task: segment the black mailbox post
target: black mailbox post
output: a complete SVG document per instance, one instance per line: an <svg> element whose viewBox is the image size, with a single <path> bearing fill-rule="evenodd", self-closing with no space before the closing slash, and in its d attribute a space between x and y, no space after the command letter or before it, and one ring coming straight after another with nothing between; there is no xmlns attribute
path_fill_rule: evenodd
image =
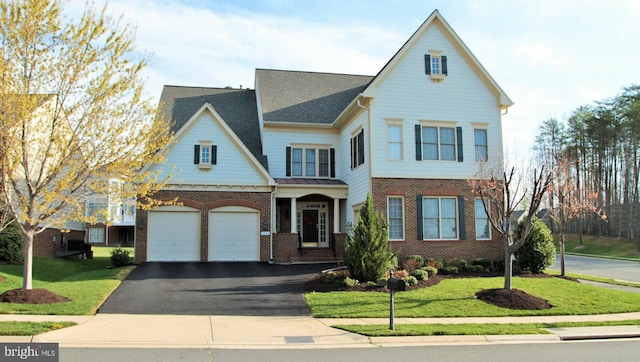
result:
<svg viewBox="0 0 640 362"><path fill-rule="evenodd" d="M390 271L390 277L388 280L387 288L390 290L390 322L389 327L391 331L395 330L394 319L394 296L395 292L400 291L406 291L406 283L403 279L395 278L393 276L393 271Z"/></svg>

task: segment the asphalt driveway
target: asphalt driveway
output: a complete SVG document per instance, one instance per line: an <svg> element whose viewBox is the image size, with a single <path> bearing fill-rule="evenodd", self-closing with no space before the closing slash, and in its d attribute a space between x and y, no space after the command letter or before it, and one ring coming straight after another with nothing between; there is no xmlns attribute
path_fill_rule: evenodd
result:
<svg viewBox="0 0 640 362"><path fill-rule="evenodd" d="M330 264L294 265L273 265L266 263L190 263L143 263L134 270L111 295L99 309L99 313L138 314L214 315L275 316L308 316L310 312L305 303L302 288L303 282L319 271L335 266Z"/></svg>

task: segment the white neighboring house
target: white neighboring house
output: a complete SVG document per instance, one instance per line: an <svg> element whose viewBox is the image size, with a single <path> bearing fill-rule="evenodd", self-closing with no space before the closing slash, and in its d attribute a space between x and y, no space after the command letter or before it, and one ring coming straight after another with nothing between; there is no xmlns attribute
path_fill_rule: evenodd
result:
<svg viewBox="0 0 640 362"><path fill-rule="evenodd" d="M135 241L136 199L123 199L113 195L115 193L109 193L109 195L89 196L86 202L86 216L88 220L94 218L96 222L85 222L86 231L85 238L85 242L92 245L109 246L133 246ZM122 181L118 179L112 178L108 180L109 184L109 189L114 191L122 186Z"/></svg>

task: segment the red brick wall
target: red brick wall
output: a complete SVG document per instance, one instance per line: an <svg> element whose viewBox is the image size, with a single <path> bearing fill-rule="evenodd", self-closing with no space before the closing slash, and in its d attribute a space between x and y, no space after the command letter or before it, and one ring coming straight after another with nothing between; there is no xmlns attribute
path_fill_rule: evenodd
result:
<svg viewBox="0 0 640 362"><path fill-rule="evenodd" d="M65 240L84 240L84 231L72 231L65 233L60 232L58 229L49 228L34 236L34 256L47 257L53 257L56 250L62 250L62 237ZM56 242L52 242L55 236Z"/></svg>
<svg viewBox="0 0 640 362"><path fill-rule="evenodd" d="M474 203L475 197L466 180L435 179L431 180L413 179L376 178L372 180L372 195L376 209L386 216L387 208L387 196L404 196L405 241L390 241L393 250L399 254L399 258L413 254L419 254L426 258L432 257L444 259L461 258L469 261L482 257L494 260L501 260L503 256L503 247L494 229L492 232L493 241L479 241L475 239L475 216ZM451 241L428 241L418 240L417 231L417 195L428 196L463 196L465 200L464 205L466 239Z"/></svg>
<svg viewBox="0 0 640 362"><path fill-rule="evenodd" d="M200 261L207 261L208 257L208 223L209 211L213 209L225 206L241 206L251 208L259 211L261 221L266 219L269 223L271 219L270 209L271 195L269 192L225 192L203 191L162 191L157 193L154 197L159 200L170 200L177 197L179 204L200 210L201 215L200 246ZM136 221L136 237L135 262L142 262L146 261L147 251L147 238L148 212L144 210L137 210ZM269 261L269 236L260 236L260 261Z"/></svg>

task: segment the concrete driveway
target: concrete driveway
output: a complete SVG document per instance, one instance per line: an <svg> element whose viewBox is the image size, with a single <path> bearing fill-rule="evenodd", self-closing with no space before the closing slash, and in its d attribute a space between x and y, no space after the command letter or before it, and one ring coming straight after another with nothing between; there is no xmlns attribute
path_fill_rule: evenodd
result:
<svg viewBox="0 0 640 362"><path fill-rule="evenodd" d="M310 312L305 303L302 290L302 283L318 271L336 266L331 264L291 265L271 265L267 263L142 263L128 276L99 309L99 313L136 314L216 315L259 316L309 316Z"/></svg>

